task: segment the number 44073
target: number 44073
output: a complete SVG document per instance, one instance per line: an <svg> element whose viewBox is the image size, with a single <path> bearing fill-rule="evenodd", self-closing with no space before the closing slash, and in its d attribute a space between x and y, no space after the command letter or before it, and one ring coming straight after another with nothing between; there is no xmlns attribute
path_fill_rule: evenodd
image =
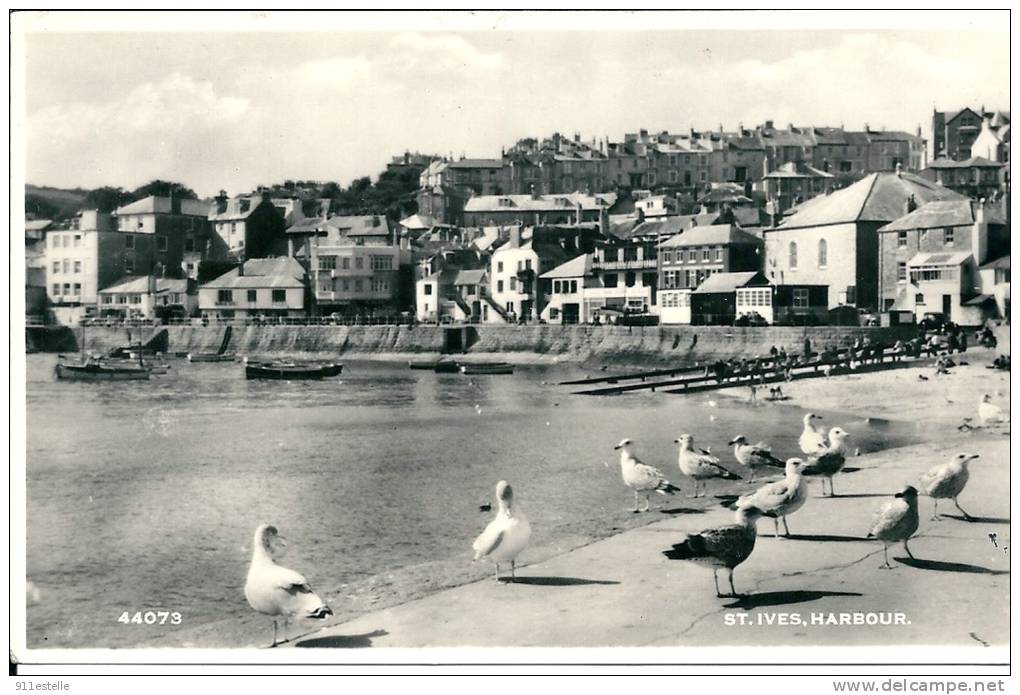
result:
<svg viewBox="0 0 1020 695"><path fill-rule="evenodd" d="M172 625L179 625L182 621L182 616L180 612L174 611L149 611L143 612L139 611L132 613L125 611L118 617L117 622L127 624L163 625L168 623Z"/></svg>

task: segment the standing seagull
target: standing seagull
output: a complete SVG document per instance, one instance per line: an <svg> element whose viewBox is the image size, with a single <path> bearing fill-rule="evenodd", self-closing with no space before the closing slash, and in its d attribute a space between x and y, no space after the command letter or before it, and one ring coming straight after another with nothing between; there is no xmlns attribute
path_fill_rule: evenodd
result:
<svg viewBox="0 0 1020 695"><path fill-rule="evenodd" d="M800 447L803 453L810 455L827 446L825 438L824 432L817 429L812 424L814 420L821 420L821 417L813 413L807 413L803 419L803 430L798 441Z"/></svg>
<svg viewBox="0 0 1020 695"><path fill-rule="evenodd" d="M244 590L247 601L254 610L273 617L274 633L272 646L277 646L277 616L283 616L284 642L288 641L287 628L291 617L322 619L332 615L332 611L313 591L304 577L296 571L277 565L272 556L277 547L285 547L286 543L274 525L261 524L254 533L252 558Z"/></svg>
<svg viewBox="0 0 1020 695"><path fill-rule="evenodd" d="M712 478L721 478L729 480L740 480L739 476L719 465L720 458L711 455L707 450L694 450L693 436L685 433L673 442L680 444L678 459L678 465L683 474L694 479L695 483L695 497L699 497L699 490L702 481Z"/></svg>
<svg viewBox="0 0 1020 695"><path fill-rule="evenodd" d="M477 561L483 557L490 557L495 563L495 579L499 580L499 564L508 561L511 566L511 581L515 581L515 559L528 545L531 532L530 524L524 514L515 509L512 488L507 482L500 480L496 486L496 496L499 507L496 515L474 542L473 547L475 554L473 559Z"/></svg>
<svg viewBox="0 0 1020 695"><path fill-rule="evenodd" d="M667 558L675 560L685 560L707 565L712 568L718 598L724 596L719 589L717 573L719 569L729 569L730 596L737 597L733 581L733 570L750 556L754 548L757 535L756 522L762 515L762 511L754 506L746 506L737 509L735 515L735 523L705 530L697 534L690 535L680 543L674 544L670 550L662 551Z"/></svg>
<svg viewBox="0 0 1020 695"><path fill-rule="evenodd" d="M767 466L785 468L784 462L773 456L770 447L760 442L754 445L748 443L747 439L743 435L739 435L727 444L734 446L734 456L739 463L751 470L750 482L754 482L756 470Z"/></svg>
<svg viewBox="0 0 1020 695"><path fill-rule="evenodd" d="M939 520L937 505L939 499L952 499L956 507L969 522L973 518L959 506L957 498L966 485L969 479L968 465L970 461L979 458L978 454L959 453L946 463L935 466L923 475L920 479L920 488L922 492L928 495L933 499L935 508L932 520Z"/></svg>
<svg viewBox="0 0 1020 695"><path fill-rule="evenodd" d="M829 497L835 497L833 482L833 477L845 466L845 441L851 436L839 427L834 427L829 432L829 445L809 456L806 464L802 470L803 474L808 476L821 475L829 480ZM825 485L823 479L822 486L823 497L825 494Z"/></svg>
<svg viewBox="0 0 1020 695"><path fill-rule="evenodd" d="M634 507L633 512L646 511L650 510L650 493L655 492L662 494L674 494L680 491L678 487L670 483L659 469L641 462L634 454L634 443L629 439L623 439L613 450L620 450L620 458L621 472L624 483L634 491ZM644 509L639 509L639 496L640 492L645 492L645 504Z"/></svg>
<svg viewBox="0 0 1020 695"><path fill-rule="evenodd" d="M978 407L978 415L984 426L1005 423L1009 421L1007 416L999 406L991 402L993 397L989 394L984 394Z"/></svg>
<svg viewBox="0 0 1020 695"><path fill-rule="evenodd" d="M754 492L740 497L735 504L737 508L752 506L761 510L764 515L773 517L775 526L775 537L778 538L779 519L782 518L786 537L790 535L786 518L801 508L807 500L808 485L799 472L806 463L800 458L789 458L785 465L786 476L784 480L771 483L760 488Z"/></svg>
<svg viewBox="0 0 1020 695"><path fill-rule="evenodd" d="M917 490L911 486L907 486L902 491L895 494L894 498L881 507L876 513L867 537L882 540L885 562L880 569L894 569L889 563L888 554L888 546L902 540L906 552L913 560L914 558L908 547L908 540L917 530L919 523L917 496Z"/></svg>

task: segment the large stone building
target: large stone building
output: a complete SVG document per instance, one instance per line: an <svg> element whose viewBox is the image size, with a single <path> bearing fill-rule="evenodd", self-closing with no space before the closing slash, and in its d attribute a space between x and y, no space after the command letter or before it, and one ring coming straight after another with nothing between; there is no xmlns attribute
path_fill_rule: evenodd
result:
<svg viewBox="0 0 1020 695"><path fill-rule="evenodd" d="M764 230L766 263L764 269L772 284L828 285L828 306L853 305L864 308L875 308L879 305L878 258L878 229L929 201L963 199L960 194L913 174L900 171L871 174L851 186L808 201L798 207L776 227Z"/></svg>

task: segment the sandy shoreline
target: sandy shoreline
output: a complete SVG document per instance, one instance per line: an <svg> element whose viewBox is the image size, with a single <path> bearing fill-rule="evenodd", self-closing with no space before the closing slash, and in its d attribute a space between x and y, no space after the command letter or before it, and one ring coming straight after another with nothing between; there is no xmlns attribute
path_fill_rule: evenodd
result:
<svg viewBox="0 0 1020 695"><path fill-rule="evenodd" d="M925 417L931 426L946 433L947 441L937 444L930 440L915 446L889 450L854 459L861 472L843 476L840 488L847 488L850 481L865 481L869 471L881 470L884 477L883 494L909 479L892 471L901 468L922 471L943 457L948 446L985 448L996 463L978 469L983 473L994 469L997 481L986 495L990 511L974 511L983 516L1008 518L1008 495L996 496L996 490L1008 489L1008 439L1000 433L957 431L956 426L975 414L978 397L985 391L1004 394L995 400L1008 403L1009 375L983 368L995 356L991 351L973 350L963 356L971 364L954 370L951 375L935 378L930 367L913 367L864 375L847 375L794 382L784 387L793 405L863 417L903 420ZM312 642L303 646L433 646L455 644L488 644L486 636L458 632L455 643L433 630L424 630L430 637L415 634L415 610L428 610L429 603L467 600L457 592L489 592L489 566L471 563L467 549L471 540L466 538L463 558L416 566L335 586L317 586L337 614L321 632L315 624L295 626L292 643ZM529 548L525 560L530 570L548 574L556 567L569 568L605 544L625 550L636 539L673 538L681 527L690 530L714 520L725 522L730 513L719 509L717 500L677 500L687 513L674 516L621 514L604 533L592 533L592 525L577 521L575 529L561 529L557 543ZM185 630L141 646L238 647L264 646L266 618L253 614L246 619L210 623ZM358 633L359 626L394 620L394 612L410 612L404 631L384 630L388 636L348 644L341 636ZM880 552L880 545L847 543L830 545L852 546L865 553ZM720 390L720 396L747 399L747 388ZM619 572L629 561L621 557L618 563L606 561L603 572ZM710 576L694 577L691 590L700 592ZM997 578L988 590L1008 592L1008 582ZM589 644L584 639L561 636L563 646ZM524 646L509 632L498 645ZM979 525L964 525L967 544ZM972 488L984 487L988 481L975 474ZM993 526L992 531L1008 537L1008 526ZM619 585L594 585L588 589L606 591ZM642 644L673 638L659 636L654 639L633 641ZM607 633L600 644L617 644ZM992 642L1000 636L997 628L989 633ZM797 525L811 518L805 510ZM762 577L758 583L763 585L773 581ZM864 499L857 502L875 504L875 500ZM919 379L920 373L930 377L927 381Z"/></svg>

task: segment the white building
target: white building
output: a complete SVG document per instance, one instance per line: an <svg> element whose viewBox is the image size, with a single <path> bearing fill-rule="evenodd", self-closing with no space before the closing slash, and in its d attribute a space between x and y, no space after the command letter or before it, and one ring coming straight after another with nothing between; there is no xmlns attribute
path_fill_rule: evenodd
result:
<svg viewBox="0 0 1020 695"><path fill-rule="evenodd" d="M198 305L198 298L192 281L188 279L173 279L148 276L124 277L111 286L99 291L99 316L117 315L126 319L136 319L151 320L157 317L159 307L166 307L166 311L172 311L179 317L183 318L191 315Z"/></svg>
<svg viewBox="0 0 1020 695"><path fill-rule="evenodd" d="M278 317L302 317L306 315L306 299L307 287L305 270L297 260L287 257L248 260L242 265L201 286L198 293L198 304L203 318L224 320Z"/></svg>

